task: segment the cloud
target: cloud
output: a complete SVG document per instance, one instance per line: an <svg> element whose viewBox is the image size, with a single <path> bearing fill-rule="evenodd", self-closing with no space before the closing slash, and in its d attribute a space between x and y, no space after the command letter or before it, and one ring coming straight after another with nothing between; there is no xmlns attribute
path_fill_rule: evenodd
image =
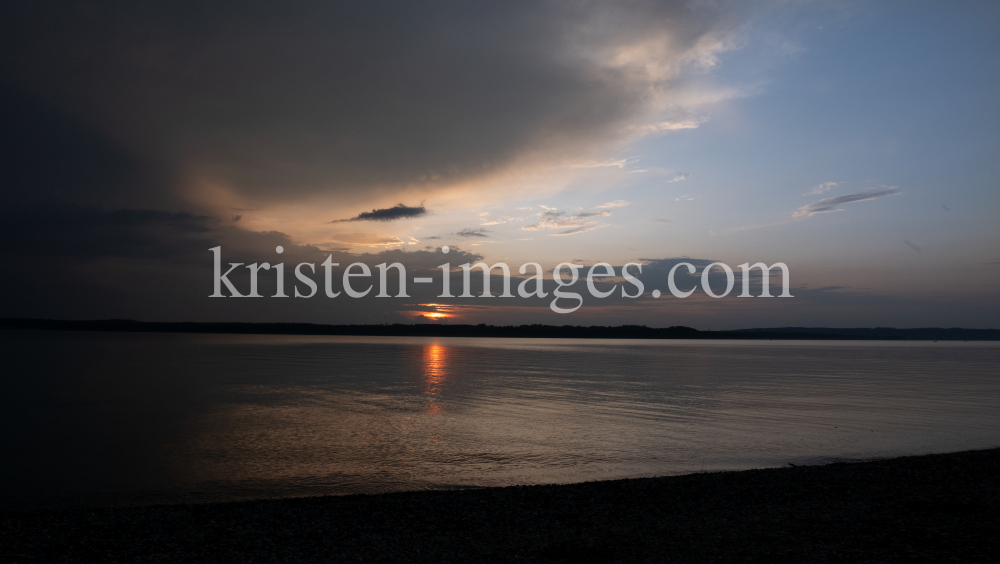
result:
<svg viewBox="0 0 1000 564"><path fill-rule="evenodd" d="M892 186L882 186L884 187L873 188L860 193L825 199L799 208L789 216L775 221L763 223L746 225L729 228L723 232L727 233L738 232L787 224L803 220L817 214L843 211L838 205L849 203L869 200L902 193L898 187Z"/></svg>
<svg viewBox="0 0 1000 564"><path fill-rule="evenodd" d="M608 224L595 222L593 218L607 217L612 214L610 209L572 214L543 206L547 210L536 215L540 218L536 222L522 227L521 229L530 231L556 229L564 229L560 232L550 234L550 236L567 236L586 232L608 226ZM627 205L629 203L619 200L598 206L598 208L615 208Z"/></svg>
<svg viewBox="0 0 1000 564"><path fill-rule="evenodd" d="M843 211L842 209L835 207L840 205L855 202L871 200L887 196L899 194L902 191L897 187L892 186L888 187L883 187L873 188L860 193L824 199L812 204L801 207L793 213L793 218L803 218L822 213L829 213Z"/></svg>
<svg viewBox="0 0 1000 564"><path fill-rule="evenodd" d="M188 0L153 9L99 0L86 5L58 0L44 4L21 3L0 17L0 72L20 90L59 103L111 140L110 165L117 166L115 152L163 167L161 185L147 190L207 207L268 207L291 200L308 201L319 196L337 198L344 205L393 200L408 190L446 190L511 170L565 166L624 166L620 159L603 160L601 155L640 134L698 127L697 109L734 95L735 90L711 86L704 73L718 64L718 54L734 49L744 13L725 4L665 1L491 4L450 2L383 7L368 3L347 5L297 0L276 4L221 4L209 11ZM211 199L203 185L220 187Z"/></svg>
<svg viewBox="0 0 1000 564"><path fill-rule="evenodd" d="M545 229L558 229L570 227L579 227L592 225L591 218L600 217L606 217L611 215L611 210L606 210L595 212L583 212L571 215L566 215L566 212L553 210L550 209L537 215L541 218L534 223L522 227L521 229L531 231Z"/></svg>
<svg viewBox="0 0 1000 564"><path fill-rule="evenodd" d="M473 229L469 228L460 230L456 234L457 236L464 237L487 237L486 233L489 233L489 230L482 228Z"/></svg>
<svg viewBox="0 0 1000 564"><path fill-rule="evenodd" d="M636 130L643 133L651 133L664 131L668 131L698 128L702 120L682 119L680 120L669 120L657 123L639 126L634 127Z"/></svg>
<svg viewBox="0 0 1000 564"><path fill-rule="evenodd" d="M615 201L596 206L596 209L612 209L627 206L632 203L624 200L615 200Z"/></svg>
<svg viewBox="0 0 1000 564"><path fill-rule="evenodd" d="M610 167L622 168L626 165L629 159L627 158L623 158L619 159L591 160L572 164L569 168L587 168Z"/></svg>
<svg viewBox="0 0 1000 564"><path fill-rule="evenodd" d="M825 182L814 187L803 195L817 195L830 190L834 188L843 183L844 182Z"/></svg>
<svg viewBox="0 0 1000 564"><path fill-rule="evenodd" d="M351 247L357 246L366 247L396 246L406 243L398 237L388 237L375 233L342 233L331 236L330 242Z"/></svg>
<svg viewBox="0 0 1000 564"><path fill-rule="evenodd" d="M685 196L681 196L676 198L675 199L676 202L685 201L693 201L695 197Z"/></svg>
<svg viewBox="0 0 1000 564"><path fill-rule="evenodd" d="M686 173L677 173L672 179L667 181L668 183L671 182L675 182L682 181L690 177L690 174Z"/></svg>
<svg viewBox="0 0 1000 564"><path fill-rule="evenodd" d="M330 223L362 221L381 221L385 222L408 218L419 217L427 214L427 209L423 206L411 207L400 203L393 207L380 209L374 209L370 212L363 212L354 218L335 220Z"/></svg>
<svg viewBox="0 0 1000 564"><path fill-rule="evenodd" d="M507 217L507 218L498 219L494 219L489 221L481 221L480 226L490 226L504 224L513 221L517 220L518 218Z"/></svg>
<svg viewBox="0 0 1000 564"><path fill-rule="evenodd" d="M185 212L172 212L144 209L109 209L68 204L37 204L7 207L0 214L0 229L7 240L17 240L19 244L10 246L7 253L25 256L106 257L167 258L185 254L193 250L203 248L212 241L210 234L220 224L216 218Z"/></svg>
<svg viewBox="0 0 1000 564"><path fill-rule="evenodd" d="M582 233L605 227L608 225L606 224L588 224L557 233L550 234L553 236L564 236Z"/></svg>
<svg viewBox="0 0 1000 564"><path fill-rule="evenodd" d="M93 125L92 120L67 113L65 109L9 82L9 76L3 76L0 81L0 145L3 149L0 159L0 199L5 207L42 201L57 205L74 204L91 208L112 208L153 209L176 203L165 195L174 179L171 174L137 155L125 144ZM5 15L0 13L0 28L6 24ZM4 31L0 30L0 45L4 40Z"/></svg>
<svg viewBox="0 0 1000 564"><path fill-rule="evenodd" d="M655 223L661 223L666 224L673 223L669 220L663 219L651 219L648 221Z"/></svg>

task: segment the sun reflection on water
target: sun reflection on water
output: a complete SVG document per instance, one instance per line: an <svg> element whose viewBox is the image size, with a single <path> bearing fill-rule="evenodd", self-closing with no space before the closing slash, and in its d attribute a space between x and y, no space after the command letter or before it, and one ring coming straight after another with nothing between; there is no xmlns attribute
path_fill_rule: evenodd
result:
<svg viewBox="0 0 1000 564"><path fill-rule="evenodd" d="M423 347L423 370L425 387L423 393L430 396L428 404L424 411L433 414L442 413L445 409L439 400L443 385L448 375L447 356L447 347L436 343Z"/></svg>

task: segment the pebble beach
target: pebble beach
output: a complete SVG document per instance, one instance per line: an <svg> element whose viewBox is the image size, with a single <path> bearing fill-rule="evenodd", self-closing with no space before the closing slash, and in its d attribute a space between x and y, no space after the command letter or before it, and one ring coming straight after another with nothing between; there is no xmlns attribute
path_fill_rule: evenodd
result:
<svg viewBox="0 0 1000 564"><path fill-rule="evenodd" d="M857 462L569 484L250 501L244 502L51 511L5 511L0 528L0 562L203 562L207 563L334 562L871 562L1000 562L1000 449Z"/></svg>

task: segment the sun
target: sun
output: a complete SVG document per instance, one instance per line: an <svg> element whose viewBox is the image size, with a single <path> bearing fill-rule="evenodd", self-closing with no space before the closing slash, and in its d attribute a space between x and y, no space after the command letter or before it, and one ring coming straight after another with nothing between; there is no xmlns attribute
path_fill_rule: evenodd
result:
<svg viewBox="0 0 1000 564"><path fill-rule="evenodd" d="M407 316L414 320L441 321L445 321L449 319L458 317L455 310L455 306L449 304L427 303L417 304L421 310L402 312Z"/></svg>

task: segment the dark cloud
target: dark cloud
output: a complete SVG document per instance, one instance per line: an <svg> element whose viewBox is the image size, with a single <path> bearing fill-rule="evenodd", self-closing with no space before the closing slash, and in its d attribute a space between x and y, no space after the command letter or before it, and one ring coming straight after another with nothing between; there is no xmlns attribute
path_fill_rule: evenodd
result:
<svg viewBox="0 0 1000 564"><path fill-rule="evenodd" d="M477 228L475 229L467 228L461 230L456 233L457 236L464 237L487 237L488 230L484 228Z"/></svg>
<svg viewBox="0 0 1000 564"><path fill-rule="evenodd" d="M344 222L367 221L377 221L386 222L400 219L418 217L425 215L428 213L424 206L410 207L401 203L391 208L374 209L370 212L363 212L354 218L337 220L331 223Z"/></svg>
<svg viewBox="0 0 1000 564"><path fill-rule="evenodd" d="M831 198L823 199L815 203L804 206L795 212L794 217L807 217L815 214L842 211L835 206L849 203L870 200L900 193L900 189L896 187L881 187L870 189L860 193L847 195Z"/></svg>
<svg viewBox="0 0 1000 564"><path fill-rule="evenodd" d="M55 105L21 89L0 78L0 194L6 206L22 203L45 201L111 206L152 207L176 202L164 192L174 179L169 172L152 164L92 125Z"/></svg>
<svg viewBox="0 0 1000 564"><path fill-rule="evenodd" d="M406 321L399 311L417 300L431 301L440 289L410 285L412 299L380 300L373 294L362 300L343 298L233 300L211 299L213 275L213 247L220 246L224 263L285 263L285 287L290 295L297 284L293 268L301 262L314 264L315 272L306 269L312 279L321 283L324 269L321 265L328 257L338 265L331 270L339 291L344 267L357 261L372 267L374 284L378 284L377 263L403 263L409 275L440 277L440 265L450 261L457 264L482 260L483 256L454 247L447 256L438 249L415 251L390 250L374 253L353 253L342 250L325 250L297 243L281 232L251 232L213 218L184 212L98 208L52 204L0 209L0 236L11 243L0 267L0 294L17 298L0 303L0 317L97 318L111 317L152 320L306 321L320 323L386 323ZM250 286L250 272L245 266L235 269L228 279L245 294ZM276 294L275 270L260 272L259 287L263 296ZM390 276L390 290L395 295L395 278Z"/></svg>
<svg viewBox="0 0 1000 564"><path fill-rule="evenodd" d="M9 255L44 257L121 257L164 258L182 255L194 249L200 249L213 240L210 236L217 221L211 217L189 213L142 209L108 209L70 204L47 203L7 207L0 214L0 234L7 240L19 241L6 250Z"/></svg>
<svg viewBox="0 0 1000 564"><path fill-rule="evenodd" d="M300 0L280 3L165 1L138 4L106 0L82 4L65 0L45 3L9 2L0 11L0 75L25 90L34 91L152 161L165 163L188 176L223 184L252 201L286 199L295 195L330 193L357 200L404 187L446 183L495 172L523 154L580 155L617 139L636 122L656 118L650 101L680 83L652 76L645 60L619 62L613 54L630 45L657 45L656 66L664 69L696 61L732 22L712 4L675 1L478 3L443 1L413 4L329 3Z"/></svg>

